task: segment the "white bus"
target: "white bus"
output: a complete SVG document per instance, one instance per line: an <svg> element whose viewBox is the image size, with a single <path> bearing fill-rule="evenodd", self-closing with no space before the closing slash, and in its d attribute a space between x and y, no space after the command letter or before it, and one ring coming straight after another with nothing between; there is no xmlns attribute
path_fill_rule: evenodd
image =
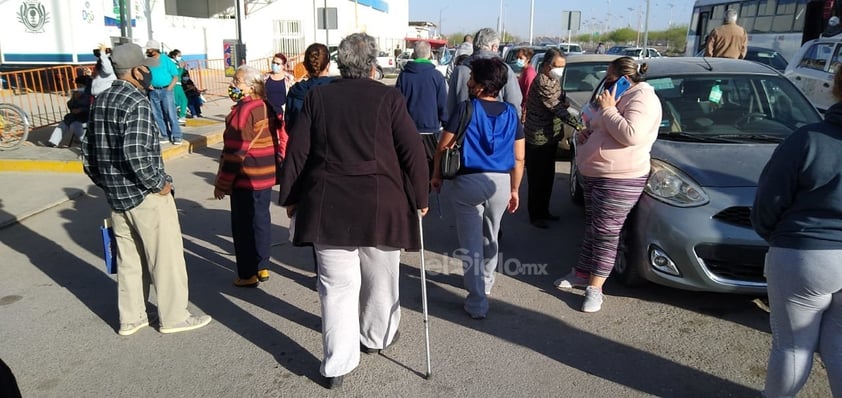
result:
<svg viewBox="0 0 842 398"><path fill-rule="evenodd" d="M721 24L727 9L736 9L738 16L737 23L745 29L749 37L749 46L773 49L789 60L801 46L803 42L817 37L824 29L827 20L833 13L833 0L754 0L732 1L724 0L696 0L689 28L685 55L692 56L702 49L708 34Z"/></svg>

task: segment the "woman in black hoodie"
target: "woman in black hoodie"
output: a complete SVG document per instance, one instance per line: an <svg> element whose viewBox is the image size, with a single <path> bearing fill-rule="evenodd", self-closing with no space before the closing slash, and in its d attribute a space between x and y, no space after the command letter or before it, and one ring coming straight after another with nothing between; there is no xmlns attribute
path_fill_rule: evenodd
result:
<svg viewBox="0 0 842 398"><path fill-rule="evenodd" d="M827 370L832 396L842 398L842 259L842 142L842 103L838 102L827 110L824 121L799 128L779 145L761 174L751 215L754 230L770 244L765 263L772 335L772 345L765 385L765 397L790 397L796 395L810 376L814 352L819 352ZM838 68L834 78L833 95L842 101L842 70Z"/></svg>
<svg viewBox="0 0 842 398"><path fill-rule="evenodd" d="M286 131L290 132L300 111L304 103L304 99L310 88L329 83L335 79L335 77L328 77L329 59L329 53L328 49L324 44L318 43L313 43L305 50L303 62L308 74L305 79L293 85L288 91L287 96L284 117L286 125Z"/></svg>

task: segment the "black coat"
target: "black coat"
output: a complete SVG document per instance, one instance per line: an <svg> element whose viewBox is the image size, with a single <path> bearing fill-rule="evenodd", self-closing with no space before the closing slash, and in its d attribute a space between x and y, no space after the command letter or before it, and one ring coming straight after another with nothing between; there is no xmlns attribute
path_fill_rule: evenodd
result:
<svg viewBox="0 0 842 398"><path fill-rule="evenodd" d="M296 245L313 244L368 247L382 245L413 250L420 249L417 209L428 207L428 168L422 141L408 113L405 100L398 90L369 79L339 79L329 84L312 88L307 95L297 121L290 131L285 161L282 172L280 202L283 206L297 205L295 233L293 241Z"/></svg>

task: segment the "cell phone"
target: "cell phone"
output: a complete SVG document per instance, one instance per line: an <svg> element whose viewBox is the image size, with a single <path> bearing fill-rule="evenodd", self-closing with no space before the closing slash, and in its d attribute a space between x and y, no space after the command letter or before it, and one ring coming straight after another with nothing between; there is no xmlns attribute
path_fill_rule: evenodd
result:
<svg viewBox="0 0 842 398"><path fill-rule="evenodd" d="M614 94L616 100L631 86L631 82L624 76L621 76L615 83L613 86L615 91Z"/></svg>

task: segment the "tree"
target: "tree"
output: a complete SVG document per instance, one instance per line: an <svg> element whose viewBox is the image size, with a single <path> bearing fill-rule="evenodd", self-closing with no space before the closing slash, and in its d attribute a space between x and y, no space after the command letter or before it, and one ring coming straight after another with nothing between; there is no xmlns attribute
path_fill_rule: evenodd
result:
<svg viewBox="0 0 842 398"><path fill-rule="evenodd" d="M637 39L638 33L637 31L630 28L621 28L608 33L606 36L611 41L624 44L629 42L633 42Z"/></svg>

